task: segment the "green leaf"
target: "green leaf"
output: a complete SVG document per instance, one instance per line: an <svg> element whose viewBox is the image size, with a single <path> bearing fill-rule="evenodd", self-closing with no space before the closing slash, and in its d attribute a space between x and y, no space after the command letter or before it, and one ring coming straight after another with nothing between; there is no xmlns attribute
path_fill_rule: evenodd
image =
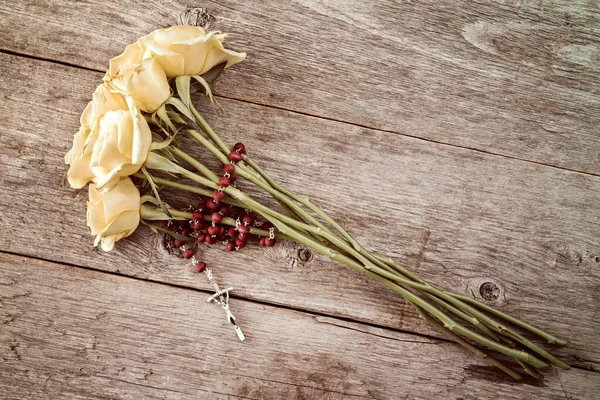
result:
<svg viewBox="0 0 600 400"><path fill-rule="evenodd" d="M173 162L162 156L157 154L156 152L149 152L145 165L147 168L152 169L160 170L177 174L181 174L182 168Z"/></svg>
<svg viewBox="0 0 600 400"><path fill-rule="evenodd" d="M202 85L206 94L209 98L212 104L216 103L214 98L208 82L200 76L196 75L192 76L196 81Z"/></svg>
<svg viewBox="0 0 600 400"><path fill-rule="evenodd" d="M174 126L169 117L167 113L165 105L163 104L156 112L156 113L162 122L163 121L174 133L177 132L177 128ZM170 98L173 99L173 97Z"/></svg>
<svg viewBox="0 0 600 400"><path fill-rule="evenodd" d="M172 122L180 124L184 124L186 123L184 119L180 117L180 115L170 107L167 110L167 114L169 118L170 118Z"/></svg>
<svg viewBox="0 0 600 400"><path fill-rule="evenodd" d="M153 196L149 195L145 195L141 197L140 203L143 204L148 203L148 202L153 204L155 205L159 205L159 201Z"/></svg>
<svg viewBox="0 0 600 400"><path fill-rule="evenodd" d="M171 105L175 107L180 113L184 115L192 121L194 121L194 118L191 112L187 106L179 99L175 97L171 97L166 103Z"/></svg>
<svg viewBox="0 0 600 400"><path fill-rule="evenodd" d="M226 61L223 62L215 66L201 76L207 83L212 83L218 77L225 67L227 63Z"/></svg>
<svg viewBox="0 0 600 400"><path fill-rule="evenodd" d="M190 93L190 76L183 75L182 76L178 76L175 80L177 92L179 97L188 108L191 104Z"/></svg>
<svg viewBox="0 0 600 400"><path fill-rule="evenodd" d="M174 135L166 140L159 142L155 141L151 142L150 149L150 151L155 150L160 150L165 148L170 145L174 138Z"/></svg>

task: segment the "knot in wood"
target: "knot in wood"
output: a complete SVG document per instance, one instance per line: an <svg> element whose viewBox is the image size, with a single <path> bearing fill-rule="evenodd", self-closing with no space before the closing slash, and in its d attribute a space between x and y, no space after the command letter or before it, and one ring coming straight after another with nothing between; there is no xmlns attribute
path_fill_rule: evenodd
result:
<svg viewBox="0 0 600 400"><path fill-rule="evenodd" d="M299 260L305 263L311 260L312 259L312 255L311 251L305 248L299 248L297 252L297 256Z"/></svg>
<svg viewBox="0 0 600 400"><path fill-rule="evenodd" d="M493 282L485 282L479 286L479 292L481 297L485 300L490 302L495 301L499 298L501 290L500 287Z"/></svg>
<svg viewBox="0 0 600 400"><path fill-rule="evenodd" d="M297 243L285 241L277 242L277 245L271 248L266 251L267 257L280 264L282 257L286 262L287 266L292 269L305 266L307 264L313 259L314 255L312 251Z"/></svg>
<svg viewBox="0 0 600 400"><path fill-rule="evenodd" d="M477 299L493 305L501 305L506 303L505 287L498 281L492 278L484 278L473 278L467 285L467 293Z"/></svg>
<svg viewBox="0 0 600 400"><path fill-rule="evenodd" d="M206 8L198 7L190 7L185 10L179 15L178 20L179 25L187 25L198 26L208 30L209 27L214 20L214 17L210 14Z"/></svg>

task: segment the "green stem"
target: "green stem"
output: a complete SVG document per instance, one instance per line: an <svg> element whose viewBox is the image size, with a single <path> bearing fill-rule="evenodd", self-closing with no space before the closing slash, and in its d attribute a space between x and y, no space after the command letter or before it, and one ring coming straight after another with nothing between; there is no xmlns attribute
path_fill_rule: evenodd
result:
<svg viewBox="0 0 600 400"><path fill-rule="evenodd" d="M392 259L382 257L367 251L337 223L318 207L312 204L308 199L298 195L280 186L249 157L243 156L244 161L259 174L262 180L246 167L240 164L237 174L269 193L279 202L291 209L298 219L287 216L271 209L257 202L235 188L229 187L225 189L226 193L247 207L259 213L278 227L280 231L291 239L312 248L316 251L353 268L394 290L419 310L423 311L443 323L446 328L491 349L512 357L521 362L540 368L546 367L547 363L524 351L502 345L498 339L511 343L503 335L514 339L554 364L563 368L567 365L524 337L499 324L493 319L465 303L472 304L547 339L551 343L566 344L566 341L557 338L543 331L466 296L440 290L428 284L402 266L395 263ZM198 124L207 135L221 150L220 151L201 135L194 131L197 136L203 139L205 147L222 161L229 162L223 153L228 154L231 150L210 127L193 106L189 108ZM490 338L481 335L457 323L441 311L406 288L400 285L408 286L435 303L475 326ZM179 156L215 183L218 177L205 173L206 168L183 152ZM302 204L338 231L344 239L340 238L310 214L300 207L295 202ZM336 251L324 244L312 238L309 234L326 240L343 252ZM206 182L192 177L193 173L186 170L184 176L206 186ZM524 369L531 374L529 369L525 364ZM501 336L495 335L492 331L498 332Z"/></svg>
<svg viewBox="0 0 600 400"><path fill-rule="evenodd" d="M175 217L180 218L187 220L193 219L193 213L189 212L172 209L169 209L170 213ZM250 233L254 235L268 237L270 236L270 231L254 227L250 227ZM224 217L221 223L230 226L236 226L236 219L229 217ZM279 232L275 232L275 237L282 240L288 240L292 241L292 238ZM203 219L208 222L212 222L211 215L205 215Z"/></svg>
<svg viewBox="0 0 600 400"><path fill-rule="evenodd" d="M555 357L547 351L523 336L509 329L498 322L479 311L468 305L444 291L440 291L436 289L436 295L457 306L457 307L470 314L482 321L493 330L499 333L504 334L520 343L560 368L569 369L569 365Z"/></svg>
<svg viewBox="0 0 600 400"><path fill-rule="evenodd" d="M300 243L312 248L318 252L343 263L382 283L391 288L411 302L420 306L443 323L449 330L455 330L462 335L487 347L540 368L548 366L545 362L528 353L512 349L485 337L457 323L442 312L411 292L391 281L401 281L410 286L418 286L435 291L432 287L413 282L388 272L379 267L371 265L370 269L363 265L302 234L275 217L277 215L290 219L296 224L302 223L276 212L253 200L247 195L232 187L227 187L224 192L243 203L249 208L259 213L269 220L283 233L288 235ZM328 240L327 234L323 233Z"/></svg>
<svg viewBox="0 0 600 400"><path fill-rule="evenodd" d="M209 125L199 113L191 103L189 108L196 121L196 122L207 135L225 154L230 154L231 150L227 144L221 140L219 136L215 133Z"/></svg>
<svg viewBox="0 0 600 400"><path fill-rule="evenodd" d="M305 222L309 222L326 229L319 221L299 207L291 200L252 174L241 164L236 164L236 174L241 177L251 182L260 188L268 192L276 200L292 215ZM229 163L228 158L221 151L195 130L186 130L186 132L218 158L223 164Z"/></svg>
<svg viewBox="0 0 600 400"><path fill-rule="evenodd" d="M517 318L507 314L488 305L468 296L450 292L446 292L451 296L474 305L515 325L518 326L547 340L549 344L555 344L563 346L568 344L568 341L554 336Z"/></svg>
<svg viewBox="0 0 600 400"><path fill-rule="evenodd" d="M413 305L422 318L443 335L447 336L451 340L461 345L473 353L479 356L517 380L522 380L522 376L505 365L493 357L472 345L455 334L447 330L434 319L428 315L426 313L422 308L414 304ZM527 365L518 360L516 361L525 366Z"/></svg>
<svg viewBox="0 0 600 400"><path fill-rule="evenodd" d="M347 261L351 259L337 252L324 245L313 240L290 227L293 226L320 235L351 254L363 263L362 265L353 261L354 269L358 264L358 270L379 281L383 279L384 283L394 281L422 291L430 292L451 302L447 297L444 292L426 284L421 284L397 275L371 263L345 242L320 228L305 224L271 209L252 199L246 194L233 187L227 187L224 192L269 220L271 220L285 234L331 258L333 254L337 260L349 265ZM452 320L439 310L404 288L395 284L392 288L409 300L417 304L444 323L463 335L487 347L531 364L537 367L546 366L547 364L528 353L516 351L491 340L466 328ZM178 149L174 149L174 152L191 165L195 167L203 165ZM205 184L206 179L198 176L190 171L180 168L183 175L200 183ZM540 354L539 350L534 344L532 349Z"/></svg>
<svg viewBox="0 0 600 400"><path fill-rule="evenodd" d="M212 196L213 191L195 186L188 185L175 182L162 178L152 176L153 181L160 185L170 187L197 194L202 195L209 197L213 197ZM242 204L226 196L222 201L224 203L233 206L243 208ZM144 174L136 173L132 176L139 178L145 179Z"/></svg>

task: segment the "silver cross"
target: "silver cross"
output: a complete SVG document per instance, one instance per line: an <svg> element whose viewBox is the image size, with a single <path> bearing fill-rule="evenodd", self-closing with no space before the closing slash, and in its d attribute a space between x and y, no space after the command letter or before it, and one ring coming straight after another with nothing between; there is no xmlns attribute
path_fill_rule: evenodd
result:
<svg viewBox="0 0 600 400"><path fill-rule="evenodd" d="M216 293L212 295L207 299L207 302L215 302L223 307L225 311L227 319L230 324L234 326L237 335L240 341L244 341L245 337L240 327L237 325L235 316L232 313L229 308L229 292L234 289L231 287L221 290L214 277L211 269L207 268L204 271L209 281L212 285Z"/></svg>

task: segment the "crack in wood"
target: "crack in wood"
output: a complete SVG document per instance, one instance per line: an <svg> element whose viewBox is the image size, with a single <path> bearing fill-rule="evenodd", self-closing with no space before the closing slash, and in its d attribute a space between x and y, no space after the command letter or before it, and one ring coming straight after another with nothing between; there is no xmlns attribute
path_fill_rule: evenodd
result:
<svg viewBox="0 0 600 400"><path fill-rule="evenodd" d="M336 390L323 388L321 387L291 382L286 382L268 378L260 377L255 377L250 375L238 374L232 374L232 375L240 377L253 379L255 380L275 383L279 384L320 391L328 393L334 393L339 394L345 396L350 396L358 398L363 398L372 399L372 397L368 397L344 391L340 391Z"/></svg>

